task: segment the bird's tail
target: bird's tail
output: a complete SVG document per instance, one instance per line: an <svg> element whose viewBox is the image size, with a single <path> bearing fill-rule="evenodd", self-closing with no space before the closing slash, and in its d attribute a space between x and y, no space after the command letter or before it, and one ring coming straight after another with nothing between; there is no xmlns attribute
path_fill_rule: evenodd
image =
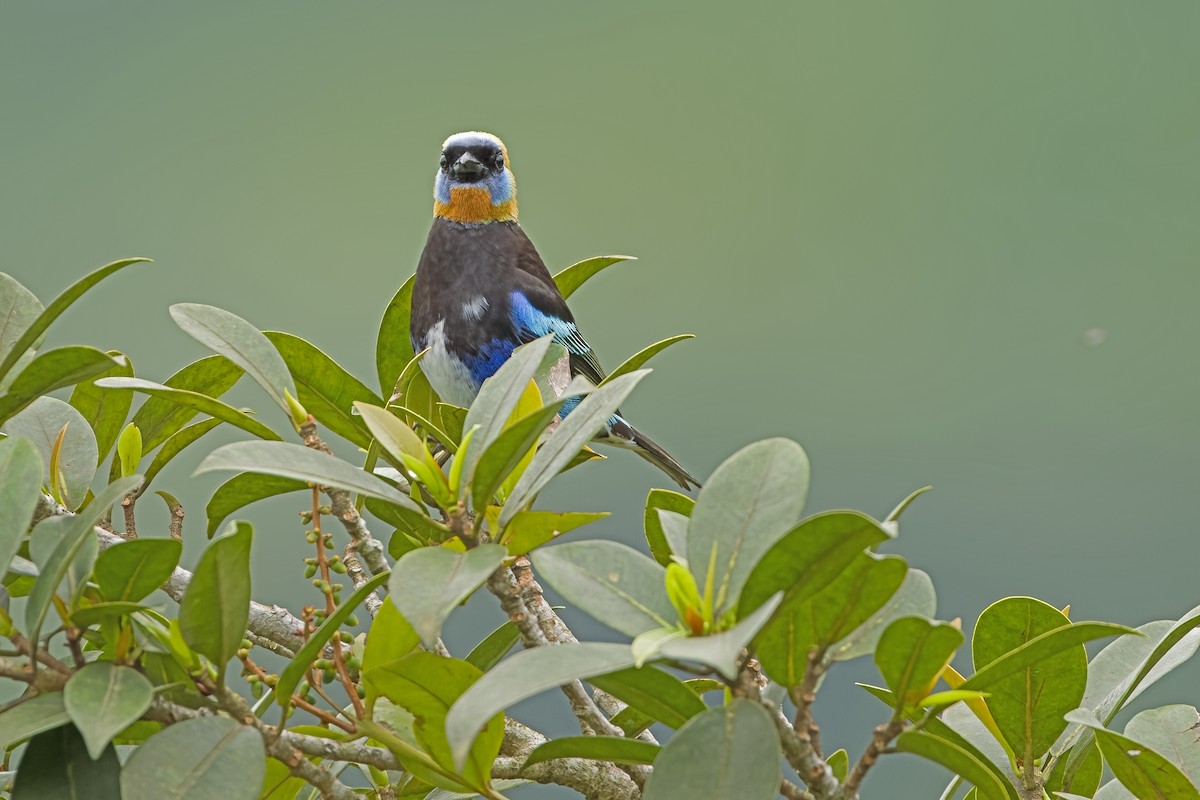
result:
<svg viewBox="0 0 1200 800"><path fill-rule="evenodd" d="M674 458L655 442L630 425L622 418L618 416L613 418L612 423L608 428L608 436L602 437L599 441L633 450L638 455L665 473L685 490L701 486L700 482L693 476Z"/></svg>

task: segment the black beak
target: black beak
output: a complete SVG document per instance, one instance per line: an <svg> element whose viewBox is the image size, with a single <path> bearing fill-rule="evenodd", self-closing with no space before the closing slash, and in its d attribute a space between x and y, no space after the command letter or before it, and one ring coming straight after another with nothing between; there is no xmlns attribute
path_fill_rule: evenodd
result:
<svg viewBox="0 0 1200 800"><path fill-rule="evenodd" d="M476 181L483 177L487 171L485 166L469 152L465 152L452 166L450 172L452 177L457 181L470 182Z"/></svg>

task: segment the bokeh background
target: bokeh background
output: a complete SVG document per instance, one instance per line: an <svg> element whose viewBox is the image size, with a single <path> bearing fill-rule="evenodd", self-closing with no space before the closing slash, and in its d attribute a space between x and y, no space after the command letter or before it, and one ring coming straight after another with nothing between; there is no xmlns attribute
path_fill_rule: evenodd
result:
<svg viewBox="0 0 1200 800"><path fill-rule="evenodd" d="M438 145L451 132L480 127L506 139L518 179L522 222L553 270L594 254L632 253L641 261L612 268L571 299L582 328L610 368L646 343L683 331L700 337L664 353L625 410L700 476L746 442L773 435L800 440L815 466L810 509L852 506L881 516L914 487L935 485L909 512L895 550L934 575L941 616L971 622L990 601L1024 593L1073 608L1072 617L1135 623L1179 615L1200 601L1196 572L1200 206L1200 6L1193 1L724 3L192 3L4 0L0 8L0 265L45 299L88 270L122 256L155 258L103 284L52 330L52 343L84 342L128 352L142 376L159 380L204 352L169 321L169 303L207 302L310 339L371 384L376 323L392 292L413 270L427 230ZM589 534L638 543L643 496L663 478L636 459L620 454L562 478L542 500L550 508L617 511ZM305 601L300 530L288 501L256 507L256 598L298 606ZM850 683L877 677L868 662L834 671L817 706L827 742L859 752L882 708ZM220 478L187 476L218 438L199 446L159 481L185 498L189 565L203 547L203 503ZM867 784L867 797L936 797L946 778L936 766L890 757ZM461 655L501 615L486 596L455 616L449 645ZM553 733L572 730L560 697L524 705L523 718ZM1152 691L1145 702L1197 701L1194 664ZM267 400L247 385L232 396L271 415ZM611 635L568 609L567 618L583 635ZM145 502L143 532L167 517ZM529 789L513 797L563 797L565 790Z"/></svg>

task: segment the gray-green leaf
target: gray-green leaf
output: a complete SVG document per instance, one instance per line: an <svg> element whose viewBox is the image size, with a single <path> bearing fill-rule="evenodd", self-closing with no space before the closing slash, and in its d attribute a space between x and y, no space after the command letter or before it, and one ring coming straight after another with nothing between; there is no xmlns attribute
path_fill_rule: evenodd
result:
<svg viewBox="0 0 1200 800"><path fill-rule="evenodd" d="M676 800L681 797L693 800L768 800L777 796L781 778L779 759L781 750L775 727L767 711L758 704L744 699L736 699L727 705L711 709L693 718L674 735L658 756L644 792L645 800Z"/></svg>
<svg viewBox="0 0 1200 800"><path fill-rule="evenodd" d="M699 587L706 586L710 568L714 594L714 615L719 617L728 606L736 602L744 584L761 557L799 521L808 490L809 461L801 446L787 439L775 438L754 443L737 452L719 466L700 492L690 518L686 559Z"/></svg>
<svg viewBox="0 0 1200 800"><path fill-rule="evenodd" d="M42 462L34 445L24 437L9 437L0 443L0 566L6 568L16 554L29 527L38 501L43 471Z"/></svg>
<svg viewBox="0 0 1200 800"><path fill-rule="evenodd" d="M557 686L630 667L634 660L628 645L597 643L565 643L522 651L501 662L483 676L462 694L450 709L446 717L445 730L456 765L462 764L478 731L495 714L522 700Z"/></svg>
<svg viewBox="0 0 1200 800"><path fill-rule="evenodd" d="M650 629L674 625L677 616L664 589L664 570L662 566L633 549L617 542L594 540L568 543L540 549L533 554L532 559L538 574L552 586L571 604L583 610L602 623L630 637L634 637Z"/></svg>
<svg viewBox="0 0 1200 800"><path fill-rule="evenodd" d="M297 444L281 442L238 442L221 447L211 453L197 468L194 475L212 471L234 471L274 475L341 489L388 501L412 510L417 510L417 506L411 498L380 479L337 457Z"/></svg>
<svg viewBox="0 0 1200 800"><path fill-rule="evenodd" d="M486 544L461 553L438 547L419 548L406 553L395 565L391 573L389 596L403 616L416 630L427 647L435 646L442 624L452 611L486 581L507 555L506 549L500 545Z"/></svg>
<svg viewBox="0 0 1200 800"><path fill-rule="evenodd" d="M170 314L180 328L198 341L239 366L265 390L289 418L291 412L285 399L285 390L296 396L291 374L283 358L275 347L257 328L242 318L228 311L207 305L186 303L171 306Z"/></svg>
<svg viewBox="0 0 1200 800"><path fill-rule="evenodd" d="M79 412L68 404L54 397L41 397L4 424L5 430L12 436L25 437L35 445L44 465L48 468L55 443L62 428L67 427L59 453L58 463L63 504L73 510L79 508L84 501L95 474L98 461L98 450L96 440L90 426ZM45 482L51 483L48 475Z"/></svg>
<svg viewBox="0 0 1200 800"><path fill-rule="evenodd" d="M262 787L266 764L262 737L256 729L224 717L204 716L176 723L151 737L134 752L121 773L122 800L256 800Z"/></svg>
<svg viewBox="0 0 1200 800"><path fill-rule="evenodd" d="M63 694L65 708L84 740L92 759L98 759L114 736L139 719L152 702L154 690L149 680L132 667L119 666L110 661L99 661L85 665L67 681Z"/></svg>

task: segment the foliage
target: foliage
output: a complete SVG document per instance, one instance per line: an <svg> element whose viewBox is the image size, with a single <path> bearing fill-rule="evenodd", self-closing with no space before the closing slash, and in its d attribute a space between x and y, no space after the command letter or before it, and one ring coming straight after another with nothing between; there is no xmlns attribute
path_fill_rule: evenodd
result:
<svg viewBox="0 0 1200 800"><path fill-rule="evenodd" d="M1134 629L1103 622L1080 622L1034 597L1006 597L988 606L965 634L960 620L939 621L931 580L897 555L877 552L895 541L908 497L883 521L850 509L805 513L810 464L801 446L783 438L750 443L717 468L695 498L654 488L645 503L646 552L612 541L561 537L607 515L599 512L533 508L542 489L558 475L596 458L587 445L647 372L644 364L683 335L642 348L598 387L576 382L554 398L544 373L563 353L548 337L520 348L466 410L440 402L408 346L409 283L389 303L378 337L378 394L314 345L291 333L266 333L223 309L187 304L170 309L180 327L214 352L160 382L139 377L122 353L84 347L39 350L48 326L92 285L140 259L129 259L92 272L45 307L13 278L0 274L0 422L0 561L7 565L0 628L12 648L0 657L0 677L28 690L0 712L4 794L16 800L64 796L213 799L500 797L523 782L557 783L592 798L855 798L875 761L891 750L916 754L953 773L944 798L1137 797L1200 798L1200 711L1184 705L1142 710L1120 732L1110 727L1116 715L1200 646L1200 609ZM206 504L207 547L190 569L180 569L180 531L138 538L137 501L172 459L222 425L249 438L210 451L197 471L232 473ZM281 495L298 498L312 556L296 567L314 587L314 602L299 614L253 602L254 529L228 517L255 501ZM840 662L870 655L881 684L863 687L887 705L864 753L824 752L811 711L816 694ZM495 595L506 618L462 660L450 656L440 636L457 608L481 591ZM563 691L584 735L550 739L505 715L516 703L548 691ZM569 603L615 631L619 642L578 642L542 596L534 572ZM264 391L262 416L220 399L245 374ZM624 256L581 261L556 277L565 295ZM364 455L346 461L321 437L338 436L335 448ZM1089 659L1086 643L1113 639ZM570 397L578 404L561 421L557 414ZM346 533L340 550L327 520ZM371 532L391 531L387 547ZM179 502L161 492L174 516Z"/></svg>

